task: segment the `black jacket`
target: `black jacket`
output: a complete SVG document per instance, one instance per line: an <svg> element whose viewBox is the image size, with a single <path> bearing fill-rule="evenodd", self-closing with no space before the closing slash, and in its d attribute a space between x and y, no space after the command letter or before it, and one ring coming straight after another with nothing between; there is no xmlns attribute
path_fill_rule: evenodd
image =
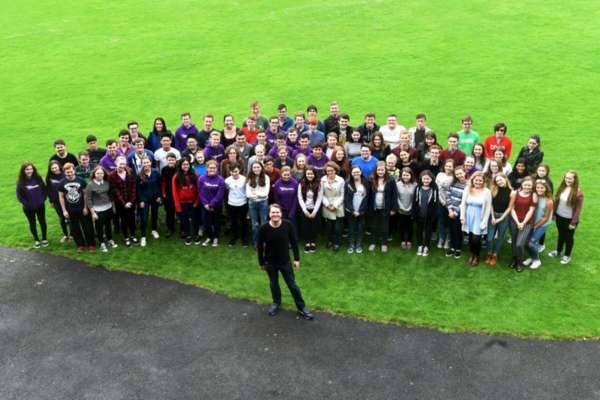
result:
<svg viewBox="0 0 600 400"><path fill-rule="evenodd" d="M344 199L344 207L346 212L350 215L353 211L353 198L355 191L352 187L350 179L345 182ZM365 188L366 194L361 203L359 208L359 212L362 216L366 213L368 206L370 194L370 187L366 179L363 176L362 180L362 184Z"/></svg>
<svg viewBox="0 0 600 400"><path fill-rule="evenodd" d="M385 214L389 214L392 211L396 211L398 207L398 195L396 183L393 177L388 177L384 187L384 210ZM369 195L369 210L374 211L375 209L375 203L376 191L371 189Z"/></svg>
<svg viewBox="0 0 600 400"><path fill-rule="evenodd" d="M437 211L439 200L439 195L437 187L434 185L432 185L430 190L432 190L431 198L428 203L427 214L425 222L428 223L432 223L436 220L437 216ZM417 221L421 220L420 215L420 203L422 192L422 188L420 185L415 188L415 193L413 203L412 211L414 219Z"/></svg>

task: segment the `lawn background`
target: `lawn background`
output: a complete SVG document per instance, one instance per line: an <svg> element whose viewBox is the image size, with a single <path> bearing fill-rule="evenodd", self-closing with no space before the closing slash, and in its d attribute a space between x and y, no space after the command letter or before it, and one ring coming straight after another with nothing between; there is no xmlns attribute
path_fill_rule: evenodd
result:
<svg viewBox="0 0 600 400"><path fill-rule="evenodd" d="M155 115L162 115L173 132L183 111L190 111L197 122L208 111L219 117L230 111L239 123L247 112L250 100L260 99L264 115L273 114L278 103L285 102L291 114L314 102L325 119L329 101L337 99L356 127L366 111L376 111L380 124L387 113L397 113L402 124L412 126L416 112L427 112L430 126L442 135L459 128L461 116L468 113L474 117L474 127L484 139L498 120L506 122L517 153L531 133L538 132L556 185L567 167L579 170L586 199L572 264L568 269L544 256L542 269L518 274L503 267L467 268L463 262L448 261L436 252L426 260L396 249L384 256L319 253L305 257L298 278L309 304L315 308L378 320L430 326L450 331L468 330L542 337L600 337L600 275L598 265L598 190L597 129L600 87L600 8L595 1L460 2L434 1L299 1L247 2L189 1L27 1L3 2L0 18L0 71L3 153L0 163L0 245L26 247L31 245L25 219L14 197L14 182L20 161L31 158L43 171L55 138L65 138L72 153L83 148L86 134L95 133L103 143L132 119L140 120L142 132L147 132ZM185 248L176 240L150 243L149 248L81 256L83 260L115 268L159 275L260 302L269 302L267 279L258 271L251 250ZM58 245L59 231L53 210L47 209L53 253L74 256L72 247ZM554 226L547 242L550 248L555 242Z"/></svg>

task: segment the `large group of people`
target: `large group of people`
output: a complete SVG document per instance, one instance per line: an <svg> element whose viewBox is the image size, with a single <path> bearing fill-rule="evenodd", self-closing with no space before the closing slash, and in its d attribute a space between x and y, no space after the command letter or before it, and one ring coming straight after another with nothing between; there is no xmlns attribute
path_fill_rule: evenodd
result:
<svg viewBox="0 0 600 400"><path fill-rule="evenodd" d="M447 257L462 258L463 247L468 244L467 264L475 266L482 261L492 266L498 262L508 230L512 253L506 264L520 272L525 268L539 269L547 230L555 220L558 236L556 248L547 255L569 264L583 200L577 172L566 170L555 190L541 147L541 137L534 133L522 147L514 147L504 123L497 123L488 137L482 137L474 130L471 116L462 117L460 129L441 138L428 126L425 114L416 115L414 127L401 126L396 115L389 115L381 126L372 112L366 113L358 127L350 126L351 116L339 111L338 102L331 102L329 115L320 121L316 105L289 116L285 103L278 106L276 115L265 119L257 102L251 103L249 116L238 126L231 113L224 116L222 130L216 130L214 115L204 115L200 126L195 125L189 112L181 114L181 124L172 134L163 118L157 116L146 136L133 120L101 149L94 134L87 136L87 146L75 156L61 139L54 140L54 149L43 178L34 164L25 160L19 170L16 192L28 221L35 247L48 246L45 204L47 199L54 210L62 231L62 242L73 241L77 251L110 251L120 245L145 247L162 236L179 236L185 245L219 246L225 228L229 246L252 246L267 251L260 237L272 235L264 226L269 222L270 205L277 204L287 234L303 242L305 253L314 253L323 241L332 252L343 247L350 255L367 251L387 252L397 239L404 252L414 248L418 257L427 257L435 246ZM295 297L300 310L304 306L298 291Z"/></svg>

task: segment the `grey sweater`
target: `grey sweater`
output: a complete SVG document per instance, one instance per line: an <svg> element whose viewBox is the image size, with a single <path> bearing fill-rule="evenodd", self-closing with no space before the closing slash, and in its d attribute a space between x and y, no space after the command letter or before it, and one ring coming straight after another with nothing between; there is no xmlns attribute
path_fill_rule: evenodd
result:
<svg viewBox="0 0 600 400"><path fill-rule="evenodd" d="M110 186L107 180L103 180L102 184L98 184L94 179L86 186L87 196L87 201L89 209L94 209L94 211L99 212L107 210L112 208L112 196L110 190Z"/></svg>

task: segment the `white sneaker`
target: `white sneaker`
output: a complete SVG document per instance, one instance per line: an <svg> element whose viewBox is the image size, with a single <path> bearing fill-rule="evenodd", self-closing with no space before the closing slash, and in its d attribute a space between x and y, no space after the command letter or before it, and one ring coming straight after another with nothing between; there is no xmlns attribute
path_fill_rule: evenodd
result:
<svg viewBox="0 0 600 400"><path fill-rule="evenodd" d="M113 241L112 239L108 241L108 245L113 248L117 248L118 246L119 245L115 243L114 240Z"/></svg>
<svg viewBox="0 0 600 400"><path fill-rule="evenodd" d="M422 256L423 254L423 246L418 246L417 255L418 256Z"/></svg>
<svg viewBox="0 0 600 400"><path fill-rule="evenodd" d="M571 257L569 256L563 256L560 262L561 264L566 265L570 263L571 259Z"/></svg>
<svg viewBox="0 0 600 400"><path fill-rule="evenodd" d="M530 269L538 269L542 264L540 260L538 259L539 260L534 260L531 264Z"/></svg>
<svg viewBox="0 0 600 400"><path fill-rule="evenodd" d="M198 231L198 236L201 237L202 237L204 232L203 227L200 227Z"/></svg>
<svg viewBox="0 0 600 400"><path fill-rule="evenodd" d="M217 247L218 245L218 239L216 238L215 237L212 241L212 247Z"/></svg>
<svg viewBox="0 0 600 400"><path fill-rule="evenodd" d="M509 244L512 244L512 238L509 236L507 240L508 245Z"/></svg>
<svg viewBox="0 0 600 400"><path fill-rule="evenodd" d="M202 244L202 246L206 247L210 245L211 245L212 240L209 238L205 240Z"/></svg>
<svg viewBox="0 0 600 400"><path fill-rule="evenodd" d="M422 256L428 256L429 254L429 250L427 246L426 245L423 249L422 254Z"/></svg>
<svg viewBox="0 0 600 400"><path fill-rule="evenodd" d="M544 245L540 245L538 248L538 252L541 253L546 249L546 246Z"/></svg>
<svg viewBox="0 0 600 400"><path fill-rule="evenodd" d="M144 237L142 237L140 241L140 246L142 247L146 247L146 238Z"/></svg>
<svg viewBox="0 0 600 400"><path fill-rule="evenodd" d="M441 239L439 241L438 239L437 247L438 249L442 249L444 245L444 241Z"/></svg>
<svg viewBox="0 0 600 400"><path fill-rule="evenodd" d="M524 260L522 264L525 266L528 266L532 264L533 260L531 258L527 258L529 259Z"/></svg>
<svg viewBox="0 0 600 400"><path fill-rule="evenodd" d="M68 237L66 236L64 236L60 239L60 243L64 243L68 241Z"/></svg>
<svg viewBox="0 0 600 400"><path fill-rule="evenodd" d="M159 239L159 237L160 237L158 232L156 230L152 230L151 233L154 239Z"/></svg>
<svg viewBox="0 0 600 400"><path fill-rule="evenodd" d="M100 246L100 251L105 253L108 252L108 249L105 243L101 243Z"/></svg>
<svg viewBox="0 0 600 400"><path fill-rule="evenodd" d="M450 243L449 239L447 239L444 244L444 249L450 249Z"/></svg>
<svg viewBox="0 0 600 400"><path fill-rule="evenodd" d="M373 252L375 249L376 245L374 244L370 244L368 248L369 251Z"/></svg>
<svg viewBox="0 0 600 400"><path fill-rule="evenodd" d="M548 253L549 258L550 257L558 257L559 255L558 251L554 250Z"/></svg>
<svg viewBox="0 0 600 400"><path fill-rule="evenodd" d="M387 245L383 245L381 246L381 250L383 253L387 253L388 249L388 246Z"/></svg>

